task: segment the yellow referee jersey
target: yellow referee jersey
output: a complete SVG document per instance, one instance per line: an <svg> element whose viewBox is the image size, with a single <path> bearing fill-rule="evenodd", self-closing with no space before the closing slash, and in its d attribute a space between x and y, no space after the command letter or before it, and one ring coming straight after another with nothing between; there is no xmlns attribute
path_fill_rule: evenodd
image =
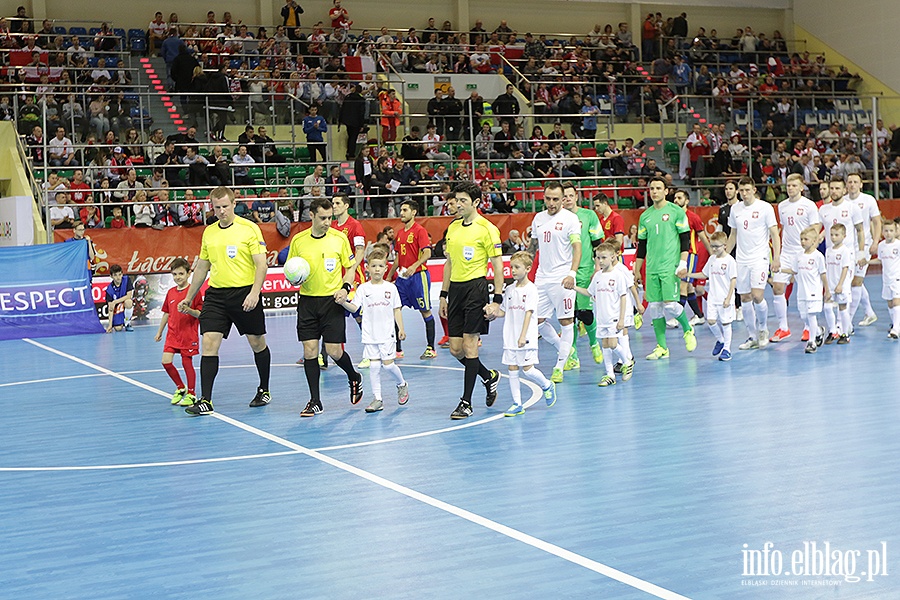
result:
<svg viewBox="0 0 900 600"><path fill-rule="evenodd" d="M445 251L451 262L450 282L463 282L485 277L487 272L487 264L490 258L502 255L499 229L483 216L477 215L473 222L467 225L463 223L463 219L454 220L449 226L445 239Z"/></svg>
<svg viewBox="0 0 900 600"><path fill-rule="evenodd" d="M312 234L312 227L294 235L290 245L288 259L299 256L307 260L310 266L310 275L300 287L300 294L308 296L328 296L332 295L341 288L344 270L353 266L354 257L348 238L338 230L329 228L323 237L315 238Z"/></svg>
<svg viewBox="0 0 900 600"><path fill-rule="evenodd" d="M257 267L253 261L253 255L266 254L266 245L258 225L241 217L235 217L234 223L224 228L218 223L206 227L202 235L200 259L210 261L210 286L216 288L228 288L253 286Z"/></svg>

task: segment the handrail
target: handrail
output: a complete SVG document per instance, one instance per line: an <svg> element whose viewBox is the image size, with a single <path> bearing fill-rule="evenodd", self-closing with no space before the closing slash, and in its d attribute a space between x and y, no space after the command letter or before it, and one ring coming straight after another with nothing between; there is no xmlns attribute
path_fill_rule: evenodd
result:
<svg viewBox="0 0 900 600"><path fill-rule="evenodd" d="M16 150L23 166L34 201L38 206L42 205L43 192L34 175L33 162L27 151L22 136L16 135ZM46 243L52 243L52 230L50 226L49 213L44 210L46 222L42 224L43 232L38 231L38 233L46 233Z"/></svg>

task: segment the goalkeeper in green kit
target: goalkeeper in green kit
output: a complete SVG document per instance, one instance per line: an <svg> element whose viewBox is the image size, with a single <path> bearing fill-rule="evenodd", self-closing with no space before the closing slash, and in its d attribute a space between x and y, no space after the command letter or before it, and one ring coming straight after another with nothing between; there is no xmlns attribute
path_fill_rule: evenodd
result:
<svg viewBox="0 0 900 600"><path fill-rule="evenodd" d="M562 204L563 208L575 214L581 222L581 259L576 274L576 286L587 288L595 272L595 267L593 255L595 247L603 242L603 233L601 225L596 213L590 209L579 207L578 202L578 191L571 182L567 182L562 185L564 194ZM593 312L593 301L591 297L578 294L575 299L575 316L584 326L588 336L593 359L598 364L603 362L603 355L601 346L596 337L596 325ZM577 352L577 340L579 336L575 335L569 356L564 366L564 370L570 370L580 368L580 363Z"/></svg>
<svg viewBox="0 0 900 600"><path fill-rule="evenodd" d="M674 318L682 326L686 350L692 353L697 344L693 329L680 302L680 279L687 274L687 258L690 242L690 229L684 209L666 200L667 183L662 177L653 177L649 183L649 195L653 204L642 213L639 220L637 249L634 273L636 283L641 283L641 268L646 260L645 298L649 305L646 313L651 318L657 344L653 351L646 358L650 360L668 359L669 353L666 341L666 318Z"/></svg>

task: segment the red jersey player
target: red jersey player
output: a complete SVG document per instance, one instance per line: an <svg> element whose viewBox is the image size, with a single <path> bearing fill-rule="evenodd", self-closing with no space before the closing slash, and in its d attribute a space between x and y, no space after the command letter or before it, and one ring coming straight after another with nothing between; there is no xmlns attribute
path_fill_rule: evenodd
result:
<svg viewBox="0 0 900 600"><path fill-rule="evenodd" d="M334 219L330 227L341 231L348 239L354 254L356 275L354 281L354 288L365 281L365 274L362 264L364 257L366 244L364 231L359 221L348 214L350 205L348 197L344 194L337 194L332 198Z"/></svg>
<svg viewBox="0 0 900 600"><path fill-rule="evenodd" d="M426 264L432 253L430 238L425 228L415 222L418 210L418 203L412 200L406 200L401 205L399 217L404 227L396 231L394 244L397 255L388 277L389 281L396 274L395 284L399 292L402 306L410 307L420 312L425 323L426 330L427 346L420 359L430 359L435 357L435 325L430 302L430 276Z"/></svg>
<svg viewBox="0 0 900 600"><path fill-rule="evenodd" d="M674 203L685 209L690 229L690 246L687 260L688 266L688 273L696 273L701 271L709 255L709 239L702 220L698 214L687 209L689 202L687 192L679 190L674 193ZM680 292L682 303L687 302L696 316L689 322L693 325L699 325L705 322L704 315L698 299L704 292L700 280L685 278L680 281Z"/></svg>
<svg viewBox="0 0 900 600"><path fill-rule="evenodd" d="M602 229L604 242L611 242L617 244L621 252L624 247L625 226L623 217L618 213L612 210L609 204L608 197L604 194L599 194L593 198L594 209L598 214Z"/></svg>
<svg viewBox="0 0 900 600"><path fill-rule="evenodd" d="M184 300L189 289L188 277L190 265L184 258L177 258L172 261L171 270L176 286L169 289L162 307L163 315L155 340L161 342L163 330L168 326L162 358L162 365L176 386L176 391L171 400L172 405L190 406L196 402L195 393L196 375L191 358L199 353L198 333L199 317L202 306L201 294L197 294L189 307L183 313L177 309L180 302ZM180 354L187 381L186 387L173 363L174 354Z"/></svg>

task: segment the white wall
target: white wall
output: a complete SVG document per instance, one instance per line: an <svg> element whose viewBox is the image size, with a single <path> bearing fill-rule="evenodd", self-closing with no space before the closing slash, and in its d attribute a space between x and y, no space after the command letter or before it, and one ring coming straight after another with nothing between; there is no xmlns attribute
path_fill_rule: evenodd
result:
<svg viewBox="0 0 900 600"><path fill-rule="evenodd" d="M883 0L855 0L851 2L824 2L820 0L794 0L794 22L870 73L896 92L900 93L900 72L897 68L895 51L890 50L900 28L900 12L896 3Z"/></svg>

